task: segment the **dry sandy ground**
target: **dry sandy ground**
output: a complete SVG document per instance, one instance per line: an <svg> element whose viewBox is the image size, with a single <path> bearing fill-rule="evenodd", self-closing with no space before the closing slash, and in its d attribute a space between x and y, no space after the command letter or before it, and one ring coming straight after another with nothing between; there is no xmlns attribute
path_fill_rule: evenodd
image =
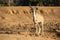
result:
<svg viewBox="0 0 60 40"><path fill-rule="evenodd" d="M12 34L0 34L0 40L60 40L60 38L55 38L48 36L49 37L44 36L40 36L36 37L34 36L24 35Z"/></svg>
<svg viewBox="0 0 60 40"><path fill-rule="evenodd" d="M29 25L27 24L33 24L32 13L31 14L30 10L31 12L30 7L0 7L0 24L1 28L2 26L7 27L8 27L8 28L12 26L12 27L17 26L18 26L18 24L24 25L25 24ZM37 13L39 14L39 13L44 16L45 22L46 23L50 22L54 22L55 19L55 22L60 22L60 14L59 16L60 12L60 7L38 7ZM50 33L50 35L40 36L36 37L36 36L22 35L14 34L0 34L0 40L60 40L60 38L56 37L52 37ZM42 11L41 12L41 10L42 10ZM53 19L54 19L54 20L53 21Z"/></svg>

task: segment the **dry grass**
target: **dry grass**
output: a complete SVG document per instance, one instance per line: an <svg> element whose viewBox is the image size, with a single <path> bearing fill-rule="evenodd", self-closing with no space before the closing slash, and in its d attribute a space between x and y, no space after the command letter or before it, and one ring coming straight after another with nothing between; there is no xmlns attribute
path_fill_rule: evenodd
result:
<svg viewBox="0 0 60 40"><path fill-rule="evenodd" d="M27 33L26 33L26 28L28 29L28 28L33 27L33 18L32 18L32 12L31 12L30 7L0 7L0 32L2 30L3 31L3 34L2 33L0 34L0 40L60 40L60 38L56 37L55 33L54 32L47 32L47 31L45 31L45 33L43 37L42 35L38 35L38 36L32 36L30 35L29 34L27 35ZM60 11L59 11L60 10L60 7L37 7L37 11L36 12L37 14L42 15L44 17L44 24L45 24L44 27L47 28L45 29L46 30L46 29L50 31L57 28L58 26L57 25L60 25L60 24L57 23L60 23L60 15L59 14L60 14ZM19 33L20 32L20 28L22 31L25 31L25 32ZM10 32L9 31L11 31L13 33L9 34ZM38 21L41 19L38 19ZM7 33L6 31L8 31ZM22 28L22 27L24 27ZM53 28L51 29L51 28ZM52 25L51 25L52 24ZM56 24L57 24L57 25ZM8 30L7 30L8 29ZM25 30L24 30L25 29ZM5 32L5 33L4 32ZM26 33L26 34L25 33Z"/></svg>

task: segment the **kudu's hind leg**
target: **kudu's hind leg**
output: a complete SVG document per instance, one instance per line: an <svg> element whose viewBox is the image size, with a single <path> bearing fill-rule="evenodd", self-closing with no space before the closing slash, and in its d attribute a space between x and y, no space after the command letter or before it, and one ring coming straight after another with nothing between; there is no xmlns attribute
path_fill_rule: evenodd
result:
<svg viewBox="0 0 60 40"><path fill-rule="evenodd" d="M36 32L39 36L42 32L42 25L40 21L39 23L35 24L37 25L36 28Z"/></svg>

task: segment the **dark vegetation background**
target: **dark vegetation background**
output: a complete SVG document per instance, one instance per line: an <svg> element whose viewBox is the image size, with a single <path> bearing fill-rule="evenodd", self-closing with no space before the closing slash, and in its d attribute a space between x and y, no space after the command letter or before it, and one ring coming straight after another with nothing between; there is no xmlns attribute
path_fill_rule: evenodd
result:
<svg viewBox="0 0 60 40"><path fill-rule="evenodd" d="M0 6L60 6L60 0L0 0Z"/></svg>

